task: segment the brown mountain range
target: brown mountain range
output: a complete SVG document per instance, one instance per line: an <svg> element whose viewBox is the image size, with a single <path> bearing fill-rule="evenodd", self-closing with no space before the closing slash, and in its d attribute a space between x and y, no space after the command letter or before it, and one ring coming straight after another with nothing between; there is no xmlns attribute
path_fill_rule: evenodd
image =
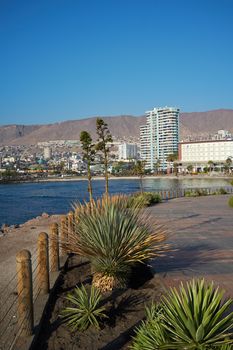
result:
<svg viewBox="0 0 233 350"><path fill-rule="evenodd" d="M39 125L6 125L0 127L0 145L24 145L35 144L38 142L53 140L72 140L79 139L79 135L82 130L85 130L91 133L95 139L95 117L85 119L65 121L59 123ZM231 131L233 134L233 110L225 109L220 109L204 112L182 113L180 115L180 128L181 138L185 138L189 135L193 136L202 135L202 136L215 133L218 130L223 129ZM139 126L146 123L146 117L144 116L137 117L125 115L110 117L102 117L107 123L112 134L117 138L122 138L127 139L139 137Z"/></svg>

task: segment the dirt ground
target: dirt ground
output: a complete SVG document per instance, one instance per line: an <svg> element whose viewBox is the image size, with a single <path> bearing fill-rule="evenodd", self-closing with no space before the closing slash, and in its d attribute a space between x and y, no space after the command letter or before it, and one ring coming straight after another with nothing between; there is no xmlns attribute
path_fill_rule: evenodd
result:
<svg viewBox="0 0 233 350"><path fill-rule="evenodd" d="M137 285L131 283L131 288L124 290L118 290L112 293L109 293L104 296L102 302L106 308L108 317L101 325L101 329L90 328L83 332L78 331L72 332L66 324L62 322L60 317L62 309L68 304L64 298L77 284L79 287L82 282L86 287L91 284L90 264L86 261L74 256L70 260L66 273L63 274L63 278L58 288L55 300L50 306L41 330L38 342L33 348L33 350L43 350L47 349L54 350L74 350L78 349L87 350L113 350L128 349L131 339L136 327L138 326L145 315L145 305L150 304L152 300L158 300L164 291L159 279L153 276L147 269L144 271L136 271L137 277L141 276ZM133 276L131 281L135 280Z"/></svg>

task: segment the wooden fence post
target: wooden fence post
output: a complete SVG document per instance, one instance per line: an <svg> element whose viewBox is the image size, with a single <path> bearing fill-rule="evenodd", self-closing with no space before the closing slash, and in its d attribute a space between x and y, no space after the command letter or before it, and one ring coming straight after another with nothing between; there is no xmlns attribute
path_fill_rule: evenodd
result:
<svg viewBox="0 0 233 350"><path fill-rule="evenodd" d="M33 299L32 276L32 272L31 253L27 250L21 250L16 256L18 284L17 288L18 292L18 325L21 330L22 328L21 335L24 336L28 336L32 335L33 331L34 324L33 307Z"/></svg>
<svg viewBox="0 0 233 350"><path fill-rule="evenodd" d="M61 255L62 256L66 255L67 252L66 245L68 242L68 220L66 216L65 215L61 217L60 237L60 241Z"/></svg>
<svg viewBox="0 0 233 350"><path fill-rule="evenodd" d="M50 261L51 267L51 271L54 272L59 270L59 249L58 230L58 225L57 223L53 223L50 227L50 253L51 263Z"/></svg>
<svg viewBox="0 0 233 350"><path fill-rule="evenodd" d="M38 240L38 261L39 277L40 293L43 294L48 294L49 292L49 250L48 237L47 233L43 232L42 231L39 235Z"/></svg>

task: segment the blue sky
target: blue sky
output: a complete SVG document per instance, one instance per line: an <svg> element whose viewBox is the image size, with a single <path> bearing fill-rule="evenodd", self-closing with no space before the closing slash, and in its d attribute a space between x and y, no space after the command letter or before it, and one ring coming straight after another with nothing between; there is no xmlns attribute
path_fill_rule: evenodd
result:
<svg viewBox="0 0 233 350"><path fill-rule="evenodd" d="M37 0L0 0L0 124L17 124L48 123L70 119L77 119L90 116L127 114L142 115L144 111L157 106L171 105L180 107L182 111L201 111L220 108L233 108L233 0L227 0Z"/></svg>

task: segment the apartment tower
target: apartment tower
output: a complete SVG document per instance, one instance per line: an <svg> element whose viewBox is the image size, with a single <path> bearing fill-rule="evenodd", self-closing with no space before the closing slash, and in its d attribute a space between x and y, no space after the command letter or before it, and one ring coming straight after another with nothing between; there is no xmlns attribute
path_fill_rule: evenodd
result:
<svg viewBox="0 0 233 350"><path fill-rule="evenodd" d="M167 168L167 159L168 155L178 152L179 132L179 109L171 107L166 107L162 108L155 108L152 110L146 112L147 120L147 124L140 127L141 158L146 161L146 168L154 170L157 164L159 163L161 169L166 170Z"/></svg>

